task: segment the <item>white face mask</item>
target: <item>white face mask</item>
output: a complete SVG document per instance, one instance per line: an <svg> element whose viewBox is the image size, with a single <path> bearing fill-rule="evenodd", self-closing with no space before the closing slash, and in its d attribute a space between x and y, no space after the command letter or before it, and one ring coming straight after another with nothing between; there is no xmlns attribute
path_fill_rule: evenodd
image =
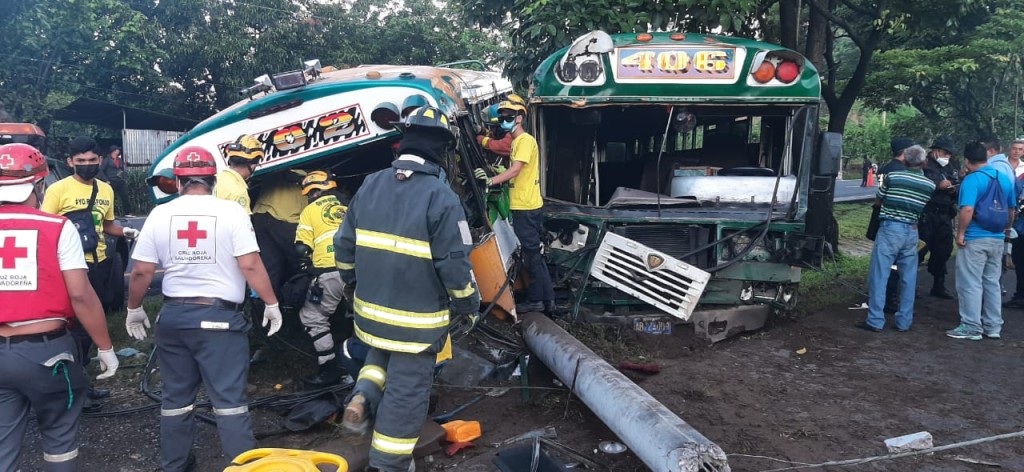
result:
<svg viewBox="0 0 1024 472"><path fill-rule="evenodd" d="M943 167L947 166L949 163L950 159L948 158L936 158L936 161Z"/></svg>

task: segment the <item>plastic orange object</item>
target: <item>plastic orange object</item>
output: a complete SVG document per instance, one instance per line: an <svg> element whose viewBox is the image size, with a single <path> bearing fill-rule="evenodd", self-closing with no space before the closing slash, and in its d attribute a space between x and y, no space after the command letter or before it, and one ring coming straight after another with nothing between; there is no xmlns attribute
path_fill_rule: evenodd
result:
<svg viewBox="0 0 1024 472"><path fill-rule="evenodd" d="M469 442L482 437L481 424L477 421L454 420L440 426L446 431L446 441L453 443Z"/></svg>
<svg viewBox="0 0 1024 472"><path fill-rule="evenodd" d="M513 312L515 304L512 294L512 288L507 288L502 293L501 288L508 279L502 264L496 237L490 235L470 252L470 260L473 267L483 304L488 304L498 298L495 308L492 312L498 319L505 320L508 314Z"/></svg>
<svg viewBox="0 0 1024 472"><path fill-rule="evenodd" d="M272 448L259 448L242 453L233 460L232 465L227 467L223 472L320 472L318 465L331 465L337 467L337 472L349 472L347 460L337 455L323 452Z"/></svg>

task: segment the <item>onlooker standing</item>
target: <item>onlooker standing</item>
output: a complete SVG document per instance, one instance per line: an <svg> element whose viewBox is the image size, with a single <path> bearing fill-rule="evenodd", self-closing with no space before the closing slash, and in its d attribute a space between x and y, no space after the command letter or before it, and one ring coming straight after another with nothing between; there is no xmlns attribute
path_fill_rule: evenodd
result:
<svg viewBox="0 0 1024 472"><path fill-rule="evenodd" d="M1009 161L1006 155L1002 153L1001 143L998 137L991 136L981 140L980 143L985 148L988 161L988 164L993 166L993 168L1007 176L1012 180L1016 177L1016 173L1014 167Z"/></svg>
<svg viewBox="0 0 1024 472"><path fill-rule="evenodd" d="M1014 222L1014 229L1018 236L1012 240L1012 259L1015 269L1017 283L1014 295L1004 306L1011 308L1024 308L1024 218L1016 218ZM1024 192L1024 163L1021 158L1024 157L1024 140L1018 139L1011 144L1009 156L1012 165L1013 161L1021 162L1016 169L1020 172L1015 180L1015 193L1019 198Z"/></svg>
<svg viewBox="0 0 1024 472"><path fill-rule="evenodd" d="M125 163L122 156L122 152L120 146L112 145L102 159L99 172L97 178L102 181L107 182L113 188L115 207L115 214L122 215L126 214L127 195L126 194L126 184L124 176Z"/></svg>
<svg viewBox="0 0 1024 472"><path fill-rule="evenodd" d="M871 168L873 164L871 160L867 157L865 157L862 166L862 180L861 187L866 187L868 182L868 175Z"/></svg>
<svg viewBox="0 0 1024 472"><path fill-rule="evenodd" d="M96 179L100 164L95 141L87 137L77 137L70 142L67 163L74 169L74 174L55 183L47 190L40 209L44 212L68 218L79 232L88 268L88 278L98 296L105 311L118 307L123 301L123 266L118 265L118 257L108 257L104 234L116 237L121 236L132 239L139 235L138 231L132 228L122 228L114 219L114 194L111 186ZM69 330L78 342L83 366L89 363L92 340L79 323L69 324ZM102 407L96 401L109 395L109 390L90 388L84 407L85 412L95 411Z"/></svg>
<svg viewBox="0 0 1024 472"><path fill-rule="evenodd" d="M880 179L879 185L881 186L881 182L888 173L906 169L904 151L914 145L913 139L906 137L897 137L892 139L890 144L892 156L890 161L877 170L877 174Z"/></svg>
<svg viewBox="0 0 1024 472"><path fill-rule="evenodd" d="M929 252L928 271L933 277L933 286L929 295L944 299L954 298L945 288L946 265L952 253L953 241L953 229L952 220L956 213L956 195L959 176L955 167L951 162L954 145L951 137L943 136L935 140L932 146L924 170L925 175L936 184L936 190L921 216L919 227L919 236L926 245L919 253L919 261Z"/></svg>
<svg viewBox="0 0 1024 472"><path fill-rule="evenodd" d="M980 340L983 336L998 340L1002 323L1000 282L1002 257L1004 249L1003 241L1012 221L1016 201L1012 179L993 165L982 142L968 144L965 148L965 165L970 173L963 180L959 200L959 223L956 242L960 248L957 259L956 285L959 298L960 326L946 332L947 336L958 339ZM980 201L987 193L990 183L996 183L1001 187L1006 206L1009 210L1006 231L987 229L976 219L976 207L989 203Z"/></svg>
<svg viewBox="0 0 1024 472"><path fill-rule="evenodd" d="M917 245L918 238L917 223L921 213L935 191L935 184L925 176L922 170L927 154L921 146L915 145L899 153L904 155L906 170L891 171L880 187L875 204L880 206L880 224L870 262L869 277L869 310L867 320L857 323L856 327L880 333L886 323L883 311L886 295L886 286L892 264L897 263L900 280L900 304L895 316L895 328L900 331L910 330L913 317L918 260Z"/></svg>

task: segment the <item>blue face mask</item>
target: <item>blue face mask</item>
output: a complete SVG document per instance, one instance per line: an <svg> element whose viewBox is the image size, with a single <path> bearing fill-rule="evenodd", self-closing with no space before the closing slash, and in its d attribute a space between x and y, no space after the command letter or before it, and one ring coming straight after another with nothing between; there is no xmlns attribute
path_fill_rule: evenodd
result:
<svg viewBox="0 0 1024 472"><path fill-rule="evenodd" d="M516 128L518 124L514 121L511 122L503 121L500 123L501 129L509 133L513 132Z"/></svg>

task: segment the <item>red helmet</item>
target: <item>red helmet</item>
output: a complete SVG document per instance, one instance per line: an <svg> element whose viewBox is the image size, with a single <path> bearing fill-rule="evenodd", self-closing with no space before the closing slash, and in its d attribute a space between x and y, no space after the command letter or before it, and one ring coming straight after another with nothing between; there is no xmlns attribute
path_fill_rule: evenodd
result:
<svg viewBox="0 0 1024 472"><path fill-rule="evenodd" d="M173 166L173 174L178 177L201 176L214 176L217 172L217 166L215 158L210 152L203 148L198 146L189 146L179 150L174 159Z"/></svg>
<svg viewBox="0 0 1024 472"><path fill-rule="evenodd" d="M50 173L45 158L41 152L28 144L18 143L0 145L0 185L33 184L43 179Z"/></svg>

